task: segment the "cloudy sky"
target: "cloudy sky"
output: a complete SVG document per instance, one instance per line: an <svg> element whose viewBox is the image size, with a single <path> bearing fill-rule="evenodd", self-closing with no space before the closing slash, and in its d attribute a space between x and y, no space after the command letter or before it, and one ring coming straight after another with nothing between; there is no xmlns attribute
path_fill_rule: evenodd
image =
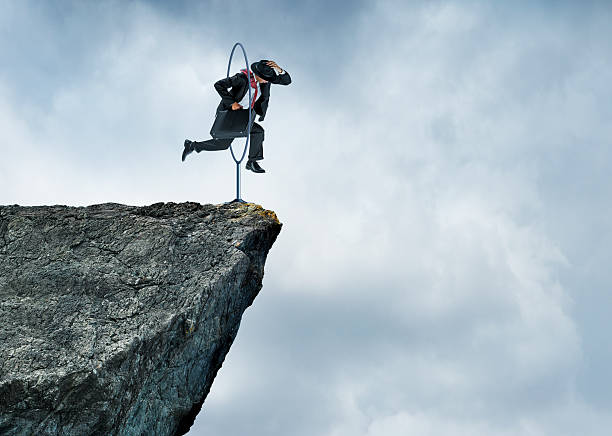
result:
<svg viewBox="0 0 612 436"><path fill-rule="evenodd" d="M236 41L244 43L250 60L272 59L292 74L289 87L273 86L265 127L263 175L243 172L243 198L275 211L285 225L268 258L263 290L245 314L240 332L189 435L257 436L520 435L606 435L612 425L611 330L612 187L612 6L603 2L351 1L166 2L160 1L45 2L0 0L0 204L87 204L110 202L143 205L161 201L219 203L234 199L234 165L228 152L199 153L180 161L183 139L207 139L219 98L212 83L225 76L229 52Z"/></svg>

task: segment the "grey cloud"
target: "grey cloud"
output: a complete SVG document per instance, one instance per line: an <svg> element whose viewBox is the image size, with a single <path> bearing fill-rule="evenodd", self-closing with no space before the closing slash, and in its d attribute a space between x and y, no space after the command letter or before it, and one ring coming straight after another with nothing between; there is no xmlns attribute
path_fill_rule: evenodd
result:
<svg viewBox="0 0 612 436"><path fill-rule="evenodd" d="M229 23L242 5L220 2L151 2L45 5L8 2L0 31L12 35L0 45L11 65L0 73L0 142L7 158L0 163L1 193L6 202L87 204L108 201L142 204L162 201L226 202L233 194L234 165L225 153L199 154L181 164L179 157L183 138L206 138L218 99L211 84L225 73L228 52L236 39L244 41L250 56L276 58L294 77L291 87L273 87L266 128L264 178L244 174L243 197L275 210L285 226L269 257L262 293L247 312L238 336L191 434L315 435L452 434L599 434L610 425L610 383L606 377L610 350L607 325L612 302L606 295L609 282L610 156L609 98L609 7L602 3L495 5L478 2L367 3L313 2L267 2L244 5L254 19L268 21L254 36L246 25Z"/></svg>

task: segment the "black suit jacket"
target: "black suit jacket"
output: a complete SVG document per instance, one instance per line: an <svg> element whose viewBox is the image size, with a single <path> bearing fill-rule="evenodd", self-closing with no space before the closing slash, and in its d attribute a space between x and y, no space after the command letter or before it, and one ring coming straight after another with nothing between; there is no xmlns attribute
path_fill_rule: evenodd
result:
<svg viewBox="0 0 612 436"><path fill-rule="evenodd" d="M231 77L222 79L216 82L214 86L222 99L216 111L223 110L231 110L231 107L234 102L240 102L248 91L248 81L245 73L240 72ZM292 82L289 74L286 70L284 74L277 74L275 80L260 84L261 94L254 104L254 110L260 116L258 121L263 121L267 110L270 94L270 84L288 85Z"/></svg>

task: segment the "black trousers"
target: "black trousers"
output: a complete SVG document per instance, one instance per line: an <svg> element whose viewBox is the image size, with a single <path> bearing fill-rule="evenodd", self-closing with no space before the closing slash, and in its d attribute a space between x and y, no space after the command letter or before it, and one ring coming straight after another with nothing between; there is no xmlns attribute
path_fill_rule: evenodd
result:
<svg viewBox="0 0 612 436"><path fill-rule="evenodd" d="M263 150L264 130L262 126L254 122L253 122L250 135L249 144L249 150L248 159L254 161L259 160L263 160ZM227 150L234 139L211 139L194 143L195 149L198 153L204 150L207 151ZM233 151L237 154L237 159L242 153L242 149Z"/></svg>

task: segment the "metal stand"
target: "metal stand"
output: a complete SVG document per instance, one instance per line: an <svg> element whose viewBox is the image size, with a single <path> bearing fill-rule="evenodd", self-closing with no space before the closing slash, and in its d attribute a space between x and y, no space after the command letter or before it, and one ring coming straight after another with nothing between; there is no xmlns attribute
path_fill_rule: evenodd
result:
<svg viewBox="0 0 612 436"><path fill-rule="evenodd" d="M238 45L242 50L246 65L247 76L249 96L249 120L247 132L247 137L241 158L237 160L232 147L230 143L230 149L232 157L237 166L236 169L236 198L231 203L237 202L241 203L245 203L245 201L241 199L240 192L241 183L240 170L240 164L243 160L249 143L251 128L253 117L253 110L251 110L252 102L252 95L250 81L250 74L253 74L250 69L245 49L241 43L237 42L233 47L230 56L227 71L227 78L229 78L230 69L233 55L236 48Z"/></svg>
<svg viewBox="0 0 612 436"><path fill-rule="evenodd" d="M241 180L240 171L240 162L236 162L236 199L233 200L229 203L237 203L235 202L242 203L246 203L245 201L240 198L240 184Z"/></svg>

